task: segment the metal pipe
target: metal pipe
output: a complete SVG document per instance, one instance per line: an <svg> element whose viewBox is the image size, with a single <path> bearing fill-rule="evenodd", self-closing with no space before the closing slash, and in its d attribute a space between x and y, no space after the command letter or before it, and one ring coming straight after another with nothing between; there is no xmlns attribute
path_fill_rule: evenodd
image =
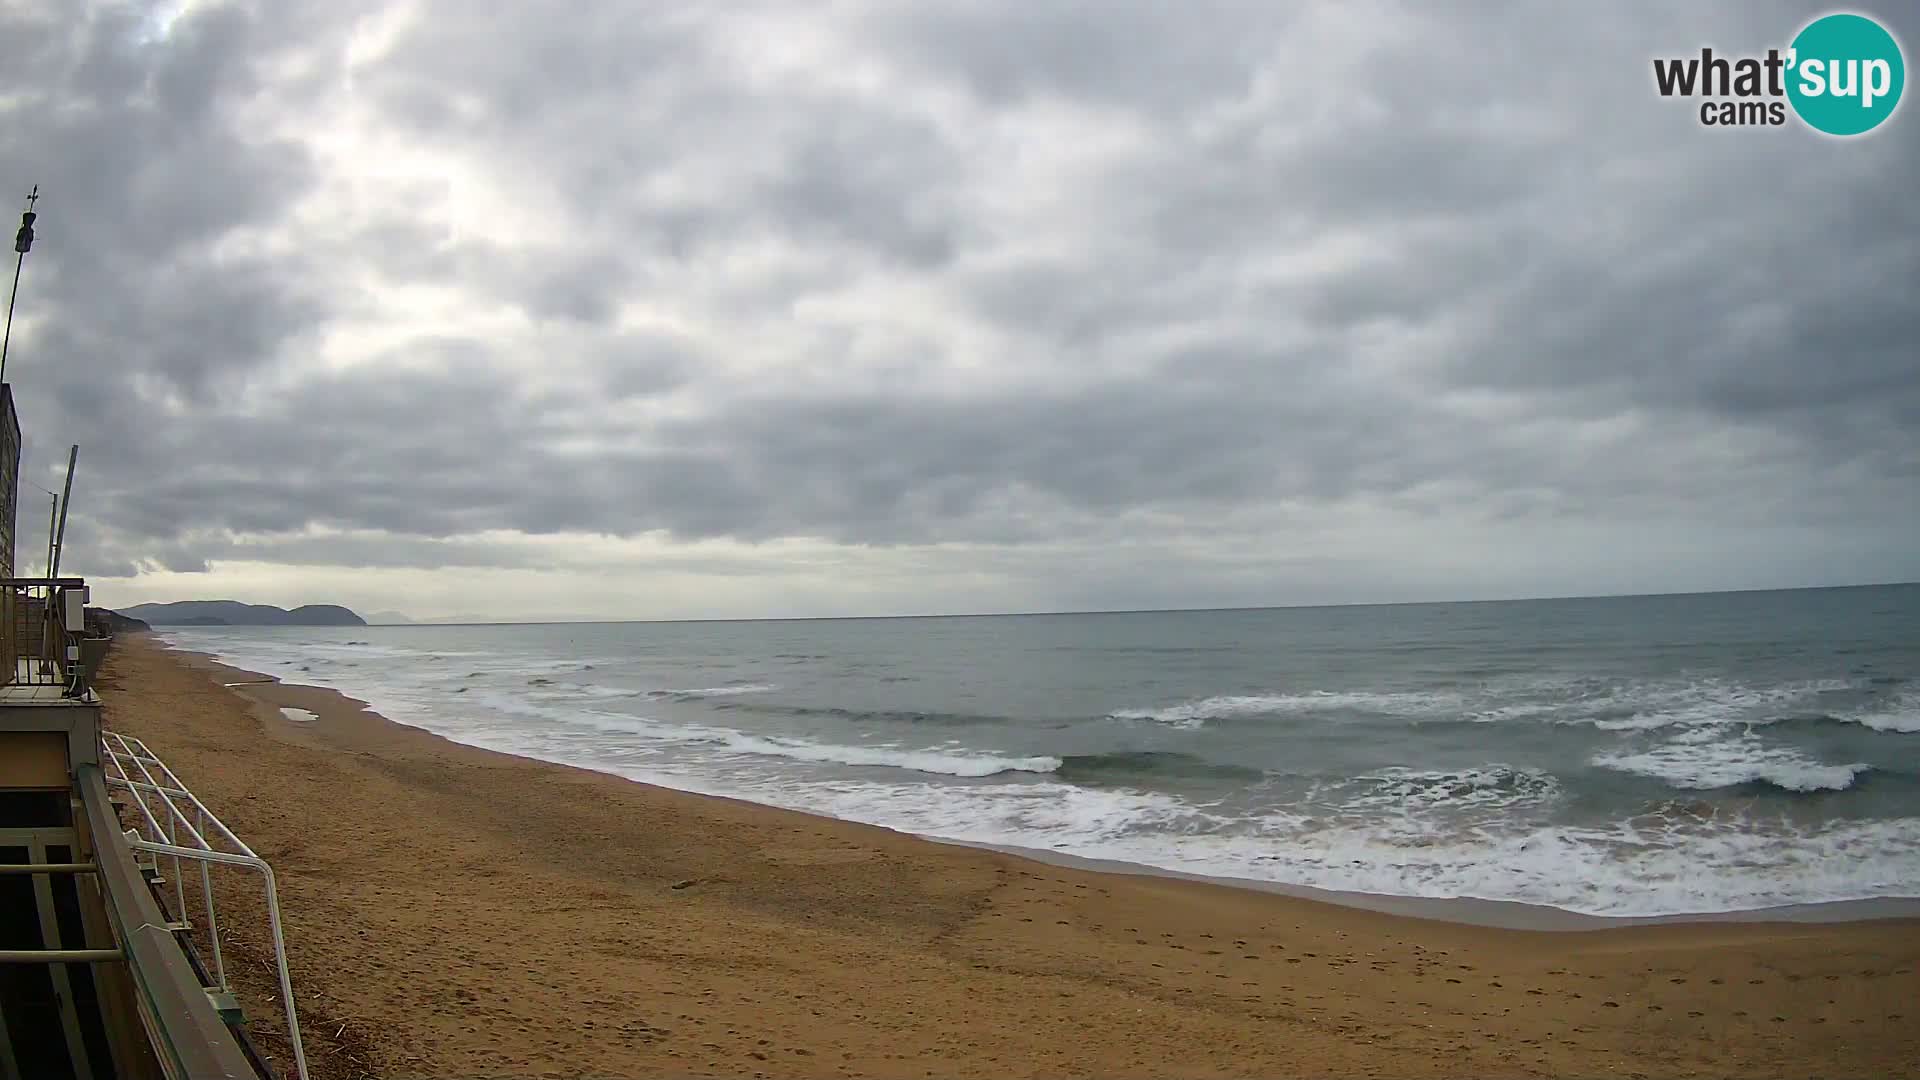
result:
<svg viewBox="0 0 1920 1080"><path fill-rule="evenodd" d="M213 847L198 830L188 823L176 820L180 817L180 811L170 800L163 797L162 801L167 807L170 813L167 827L161 828L156 820L156 829L166 834L169 842L178 839L176 825L184 827L198 845L205 850L212 851ZM157 780L138 756L130 755L148 783L157 789L161 786ZM174 782L178 783L177 776Z"/></svg>
<svg viewBox="0 0 1920 1080"><path fill-rule="evenodd" d="M204 861L200 861L203 903L208 926L217 984L222 991L231 991L225 978L221 943L210 876L210 864ZM204 829L204 820L200 826Z"/></svg>
<svg viewBox="0 0 1920 1080"><path fill-rule="evenodd" d="M15 272L7 312L4 337L0 339L0 382L4 382L6 356L10 343L11 324L13 320L13 313L18 291L25 251L17 255Z"/></svg>
<svg viewBox="0 0 1920 1080"><path fill-rule="evenodd" d="M202 811L225 839L247 855L257 857L257 853L220 820L210 809L206 807L190 789L174 775L169 767L149 750L142 741L135 737L115 735L124 745L129 743L139 745L139 754L132 754L137 765L141 763L143 757L159 768L167 780L174 784L195 807Z"/></svg>
<svg viewBox="0 0 1920 1080"><path fill-rule="evenodd" d="M126 787L131 789L146 790L168 795L185 795L183 790L156 786L138 781L127 780L122 777L108 776L107 780L111 785Z"/></svg>
<svg viewBox="0 0 1920 1080"><path fill-rule="evenodd" d="M0 950L0 963L38 964L65 963L86 963L119 961L125 959L121 949L43 949L39 950Z"/></svg>
<svg viewBox="0 0 1920 1080"><path fill-rule="evenodd" d="M39 195L36 183L27 198L27 207L22 216L22 224L16 235L15 249L17 253L16 267L7 310L4 336L0 338L0 383L4 383L6 359L10 345L11 326L25 255L30 250L34 236L33 225L37 217L34 207Z"/></svg>
<svg viewBox="0 0 1920 1080"><path fill-rule="evenodd" d="M166 929L166 920L149 888L137 872L98 764L84 763L73 768L88 827L102 853L100 878L106 900L105 913L127 957L142 1021L146 1021L160 1069L170 1077L251 1078L257 1074L184 957L176 936Z"/></svg>
<svg viewBox="0 0 1920 1080"><path fill-rule="evenodd" d="M70 505L74 471L77 463L78 444L73 444L71 448L69 462L60 503L60 511L50 566L50 577L57 578L64 547L64 534ZM74 632L85 628L68 628Z"/></svg>
<svg viewBox="0 0 1920 1080"><path fill-rule="evenodd" d="M288 1034L294 1048L298 1075L305 1079L307 1073L303 1045L300 1038L297 1014L285 953L284 936L277 896L276 878L270 865L256 856L245 856L212 850L197 850L176 845L133 839L127 845L134 850L180 858L187 858L255 869L263 875L270 934L273 940L277 964L277 974L288 1024Z"/></svg>
<svg viewBox="0 0 1920 1080"><path fill-rule="evenodd" d="M274 872L262 859L259 864L265 880L264 884L271 932L275 944L278 963L278 976L286 1014L289 1037L295 1056L298 1075L305 1080L308 1074L288 966L285 959L284 942Z"/></svg>
<svg viewBox="0 0 1920 1080"><path fill-rule="evenodd" d="M140 739L103 730L101 747L119 778L103 776L129 789L150 827L150 840L130 831L125 842L129 850L174 860L176 890L182 886L179 859L198 860L202 870L202 890L220 984L226 985L208 866L213 863L257 870L263 878L269 928L288 1035L293 1046L297 1075L304 1080L308 1075L288 963L275 876L270 865L234 834ZM216 850L207 838L216 833L246 854ZM167 819L164 828L146 799L152 793L166 809ZM133 780L125 766L130 760L145 781ZM196 815L188 818L177 796L196 809Z"/></svg>

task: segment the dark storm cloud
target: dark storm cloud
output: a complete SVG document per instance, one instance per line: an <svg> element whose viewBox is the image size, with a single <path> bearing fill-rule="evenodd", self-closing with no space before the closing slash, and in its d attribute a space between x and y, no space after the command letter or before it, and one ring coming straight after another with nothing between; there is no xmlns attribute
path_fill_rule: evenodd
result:
<svg viewBox="0 0 1920 1080"><path fill-rule="evenodd" d="M165 31L136 5L11 9L0 17L0 183L49 190L10 367L39 481L69 440L84 444L70 564L96 575L244 560L300 566L531 566L526 549L476 536L503 532L904 545L957 541L1014 547L1129 537L1173 547L1081 561L1055 592L1076 607L1154 564L1152 599L1263 600L1263 573L1316 579L1312 600L1379 575L1360 554L1298 553L1256 537L1367 511L1464 529L1641 520L1724 541L1767 522L1829 529L1835 551L1898 552L1920 513L1920 255L1913 106L1873 138L1831 143L1798 129L1713 131L1650 88L1651 57L1780 44L1814 9L1749 6L1722 12L1240 4L874 4L872 11L574 4L564 20L514 5L427 4L414 19L332 4L288 11L196 3ZM1599 543L1563 554L1568 572L1619 555ZM1920 574L1898 556L1836 576ZM994 572L983 548L952 572Z"/></svg>

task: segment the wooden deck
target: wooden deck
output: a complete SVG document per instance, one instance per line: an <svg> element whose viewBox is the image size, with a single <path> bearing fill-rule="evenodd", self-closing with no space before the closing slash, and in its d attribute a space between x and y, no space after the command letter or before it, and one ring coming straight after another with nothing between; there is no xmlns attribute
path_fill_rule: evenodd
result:
<svg viewBox="0 0 1920 1080"><path fill-rule="evenodd" d="M83 698L65 697L65 683L49 661L19 657L16 662L14 681L0 686L0 706L29 705L98 705L98 698L90 689Z"/></svg>

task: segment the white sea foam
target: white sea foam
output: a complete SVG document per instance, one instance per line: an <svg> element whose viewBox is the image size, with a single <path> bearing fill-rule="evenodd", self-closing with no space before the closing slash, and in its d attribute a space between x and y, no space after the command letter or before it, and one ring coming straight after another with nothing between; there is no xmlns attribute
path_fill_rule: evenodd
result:
<svg viewBox="0 0 1920 1080"><path fill-rule="evenodd" d="M1236 809L1167 792L1070 784L1050 775L1057 758L998 754L952 742L935 747L890 743L847 745L816 737L677 723L620 710L645 706L612 700L646 693L591 683L526 687L527 676L580 667L581 659L495 656L442 662L339 665L302 643L210 634L181 645L219 650L234 664L348 692L389 716L473 745L591 768L693 791L733 796L955 839L1030 847L1198 873L1385 894L1518 900L1608 916L1742 910L1780 904L1910 895L1920 890L1920 817L1797 824L1725 814L1659 820L1648 815L1585 827L1558 822L1559 782L1525 769L1375 769L1318 805ZM1631 721L1619 739L1670 726L1662 744L1598 763L1693 789L1761 780L1794 790L1840 789L1854 781L1860 766L1823 764L1744 733L1753 716L1806 710L1828 683L1757 689L1707 681L1614 687L1585 683L1492 686L1484 693L1311 693L1215 697L1115 716L1196 728L1215 718L1353 709L1399 716L1586 723ZM1919 728L1910 697L1861 714L1819 710L1884 732ZM295 676L284 663L311 667Z"/></svg>
<svg viewBox="0 0 1920 1080"><path fill-rule="evenodd" d="M1835 680L1800 682L1756 687L1714 679L1672 683L1637 683L1612 689L1604 696L1577 703L1564 722L1590 724L1597 729L1613 731L1640 731L1683 726L1766 722L1780 718L1779 713L1808 705L1824 693L1847 691L1851 684Z"/></svg>
<svg viewBox="0 0 1920 1080"><path fill-rule="evenodd" d="M1880 732L1909 734L1920 733L1920 695L1908 690L1877 708L1846 713L1835 718L1861 725Z"/></svg>
<svg viewBox="0 0 1920 1080"><path fill-rule="evenodd" d="M1346 811L1432 809L1508 810L1523 804L1547 802L1559 797L1560 785L1552 775L1540 770L1521 769L1502 764L1491 764L1484 767L1446 771L1391 768L1355 777L1353 782L1365 786L1363 791L1342 801L1341 808Z"/></svg>
<svg viewBox="0 0 1920 1080"><path fill-rule="evenodd" d="M1184 727L1197 727L1210 720L1264 714L1306 714L1336 710L1356 710L1398 716L1415 716L1439 713L1460 707L1462 700L1458 695L1432 692L1321 691L1295 694L1247 695L1224 695L1158 708L1126 708L1112 711L1109 716L1116 719L1144 720Z"/></svg>
<svg viewBox="0 0 1920 1080"><path fill-rule="evenodd" d="M1658 827L1621 823L1603 827L1545 826L1512 830L1448 831L1416 816L1381 822L1334 822L1281 811L1239 821L1158 793L1082 788L1054 782L953 788L926 784L872 783L823 785L768 779L763 773L716 778L706 772L684 786L672 774L642 769L625 773L640 779L720 793L956 840L1013 845L1210 875L1388 895L1521 901L1595 915L1638 916L1749 910L1793 903L1911 895L1920 876L1920 818L1834 823L1799 830L1739 819Z"/></svg>
<svg viewBox="0 0 1920 1080"><path fill-rule="evenodd" d="M1920 733L1920 707L1909 711L1858 715L1842 718L1878 731L1896 733Z"/></svg>
<svg viewBox="0 0 1920 1080"><path fill-rule="evenodd" d="M1679 789L1708 790L1761 781L1794 792L1837 791L1850 787L1858 775L1871 770L1868 764L1822 764L1789 747L1769 745L1751 733L1714 738L1684 737L1638 752L1617 751L1598 754L1591 760L1595 766L1660 779Z"/></svg>
<svg viewBox="0 0 1920 1080"><path fill-rule="evenodd" d="M730 754L778 758L801 762L894 768L932 774L976 778L1011 772L1048 773L1060 768L1061 758L1049 756L1015 756L940 748L918 748L885 743L847 745L783 736L762 735L714 725L670 723L639 715L568 706L542 704L516 695L477 690L467 696L477 705L507 715L543 721L539 732L526 733L552 742L570 730L697 748L717 749Z"/></svg>
<svg viewBox="0 0 1920 1080"><path fill-rule="evenodd" d="M1111 718L1149 721L1195 729L1210 721L1260 715L1309 715L1334 711L1351 711L1416 720L1461 720L1484 723L1529 722L1583 725L1610 731L1637 731L1732 722L1767 722L1796 707L1807 708L1822 694L1853 689L1847 681L1825 680L1754 686L1716 679L1614 684L1585 677L1496 681L1474 692L1361 690L1215 696L1161 707L1115 709Z"/></svg>
<svg viewBox="0 0 1920 1080"><path fill-rule="evenodd" d="M1049 756L1008 757L977 753L962 753L884 745L856 746L820 743L796 739L758 736L722 729L710 729L712 738L733 752L806 761L858 766L879 766L960 777L986 777L1008 772L1049 773L1061 767L1061 758Z"/></svg>
<svg viewBox="0 0 1920 1080"><path fill-rule="evenodd" d="M625 687L586 683L555 683L538 688L555 698L572 697L584 699L611 700L644 697L653 692Z"/></svg>
<svg viewBox="0 0 1920 1080"><path fill-rule="evenodd" d="M768 693L778 689L774 684L750 683L702 688L682 689L669 689L649 691L649 695L678 698L705 698Z"/></svg>

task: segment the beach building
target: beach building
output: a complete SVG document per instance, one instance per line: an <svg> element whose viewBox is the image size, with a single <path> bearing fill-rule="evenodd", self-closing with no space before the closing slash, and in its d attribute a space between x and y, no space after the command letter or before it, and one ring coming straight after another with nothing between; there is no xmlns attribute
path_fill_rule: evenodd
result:
<svg viewBox="0 0 1920 1080"><path fill-rule="evenodd" d="M88 629L84 580L14 577L13 534L19 443L10 387L0 386L1 467L7 572L0 588L0 759L0 1080L139 1078L253 1078L273 1075L248 1042L217 956L211 968L199 952L202 941L219 950L209 873L226 839L228 865L245 866L251 857L210 813L181 811L198 802L145 746L101 728L101 701L90 682L111 638ZM187 879L204 887L198 913L188 918ZM157 851L180 849L171 861Z"/></svg>
<svg viewBox="0 0 1920 1080"><path fill-rule="evenodd" d="M103 728L101 700L91 684L112 639L103 622L89 619L84 579L18 577L16 530L21 439L11 386L0 385L0 655L0 1080L253 1080L277 1075L250 1041L229 983L213 883L213 872L259 874L265 897L295 1077L307 1076L281 938L272 871L141 742Z"/></svg>

